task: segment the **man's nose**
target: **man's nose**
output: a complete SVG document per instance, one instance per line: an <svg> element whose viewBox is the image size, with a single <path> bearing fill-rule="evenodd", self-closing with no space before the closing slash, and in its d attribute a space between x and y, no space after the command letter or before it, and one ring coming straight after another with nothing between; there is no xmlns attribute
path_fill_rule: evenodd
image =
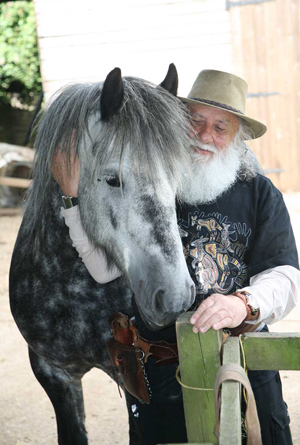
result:
<svg viewBox="0 0 300 445"><path fill-rule="evenodd" d="M205 129L198 133L198 137L200 140L202 142L206 144L208 143L212 143L213 142L213 138L210 129L205 128Z"/></svg>

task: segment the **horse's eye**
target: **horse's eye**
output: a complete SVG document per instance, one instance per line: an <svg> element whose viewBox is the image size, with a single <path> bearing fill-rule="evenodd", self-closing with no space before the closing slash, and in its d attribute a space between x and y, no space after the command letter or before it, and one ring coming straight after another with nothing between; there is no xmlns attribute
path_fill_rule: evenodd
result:
<svg viewBox="0 0 300 445"><path fill-rule="evenodd" d="M120 182L118 176L108 176L110 177L106 177L105 179L108 185L112 187L120 187Z"/></svg>

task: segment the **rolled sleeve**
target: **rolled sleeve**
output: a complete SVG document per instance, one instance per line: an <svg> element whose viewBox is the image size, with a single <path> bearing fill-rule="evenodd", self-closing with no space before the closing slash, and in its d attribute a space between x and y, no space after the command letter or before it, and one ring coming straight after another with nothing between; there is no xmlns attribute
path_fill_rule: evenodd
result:
<svg viewBox="0 0 300 445"><path fill-rule="evenodd" d="M300 279L300 274L299 270L292 266L286 265L269 269L254 276L250 280L250 285L242 289L253 295L256 299L260 309L260 314L259 319L252 322L246 322L250 324L256 324L261 321L267 324L272 324L282 319L288 315L297 304L299 299Z"/></svg>

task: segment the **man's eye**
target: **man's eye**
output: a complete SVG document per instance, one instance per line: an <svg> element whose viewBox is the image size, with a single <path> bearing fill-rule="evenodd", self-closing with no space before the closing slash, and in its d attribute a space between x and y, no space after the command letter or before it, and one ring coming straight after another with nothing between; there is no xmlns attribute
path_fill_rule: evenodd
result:
<svg viewBox="0 0 300 445"><path fill-rule="evenodd" d="M216 127L217 131L222 132L226 131L225 130L225 129L220 127Z"/></svg>
<svg viewBox="0 0 300 445"><path fill-rule="evenodd" d="M107 176L105 179L108 185L112 187L120 187L120 182L118 176Z"/></svg>
<svg viewBox="0 0 300 445"><path fill-rule="evenodd" d="M204 122L202 121L196 120L192 120L192 123L196 126L203 126L204 124Z"/></svg>

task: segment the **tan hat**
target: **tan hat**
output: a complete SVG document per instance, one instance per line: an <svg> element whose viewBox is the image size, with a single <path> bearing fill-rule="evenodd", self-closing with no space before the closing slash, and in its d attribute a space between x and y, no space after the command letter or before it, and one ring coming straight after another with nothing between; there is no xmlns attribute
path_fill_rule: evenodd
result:
<svg viewBox="0 0 300 445"><path fill-rule="evenodd" d="M260 137L267 131L267 127L262 123L256 120L250 118L245 115L247 93L248 89L247 83L239 77L229 73L215 70L202 70L199 74L187 98L179 97L183 102L197 104L197 105L202 104L206 106L227 111L243 119L253 131L254 133L253 139Z"/></svg>

